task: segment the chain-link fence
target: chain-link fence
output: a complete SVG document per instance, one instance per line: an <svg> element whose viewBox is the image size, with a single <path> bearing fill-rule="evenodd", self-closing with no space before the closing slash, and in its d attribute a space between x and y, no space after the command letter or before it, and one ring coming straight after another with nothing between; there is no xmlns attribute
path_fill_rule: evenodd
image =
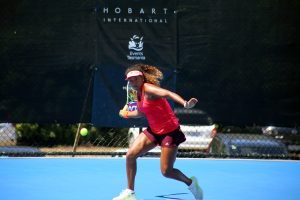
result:
<svg viewBox="0 0 300 200"><path fill-rule="evenodd" d="M81 127L86 127L89 131L88 135L79 137L78 144L74 145L78 124L67 125L55 124L21 124L1 123L0 134L0 155L3 156L124 156L135 139L143 129L143 127L121 128L103 128L95 127L89 124L82 124ZM179 146L178 157L184 157L197 158L202 157L243 158L286 159L300 159L300 132L298 128L280 127L275 127L271 126L267 127L247 127L243 128L237 127L221 127L217 124L199 125L180 125L186 137L186 141ZM143 156L160 156L160 147L156 147Z"/></svg>

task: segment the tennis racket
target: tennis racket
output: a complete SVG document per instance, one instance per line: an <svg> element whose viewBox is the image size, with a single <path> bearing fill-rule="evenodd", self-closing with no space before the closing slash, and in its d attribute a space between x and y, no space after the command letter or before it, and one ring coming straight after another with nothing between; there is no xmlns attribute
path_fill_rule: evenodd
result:
<svg viewBox="0 0 300 200"><path fill-rule="evenodd" d="M137 109L137 91L132 88L129 82L127 82L126 89L126 103L122 110L125 111L133 111Z"/></svg>

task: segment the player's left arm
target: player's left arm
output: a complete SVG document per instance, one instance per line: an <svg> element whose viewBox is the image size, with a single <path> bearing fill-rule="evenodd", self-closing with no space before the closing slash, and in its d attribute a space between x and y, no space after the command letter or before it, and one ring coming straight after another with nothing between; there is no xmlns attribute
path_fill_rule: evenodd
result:
<svg viewBox="0 0 300 200"><path fill-rule="evenodd" d="M192 98L188 100L183 99L181 96L176 93L173 92L168 90L151 84L145 83L144 85L144 89L146 94L155 96L160 97L162 97L170 99L186 108L192 108L196 105L198 101L196 98Z"/></svg>

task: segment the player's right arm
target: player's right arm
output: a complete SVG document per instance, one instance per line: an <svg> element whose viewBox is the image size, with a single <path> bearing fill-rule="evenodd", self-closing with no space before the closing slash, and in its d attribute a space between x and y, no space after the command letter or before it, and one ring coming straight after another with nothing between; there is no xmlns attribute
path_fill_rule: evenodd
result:
<svg viewBox="0 0 300 200"><path fill-rule="evenodd" d="M125 118L140 118L144 116L142 112L141 112L137 109L133 111L123 110L123 109L119 111L119 113L120 117Z"/></svg>

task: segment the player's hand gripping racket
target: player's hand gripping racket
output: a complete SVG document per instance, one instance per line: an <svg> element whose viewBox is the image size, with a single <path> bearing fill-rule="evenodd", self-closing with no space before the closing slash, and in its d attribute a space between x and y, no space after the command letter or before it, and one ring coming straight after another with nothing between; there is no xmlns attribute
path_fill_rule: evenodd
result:
<svg viewBox="0 0 300 200"><path fill-rule="evenodd" d="M137 109L137 91L132 88L129 82L127 82L126 89L126 103L123 108L120 112L120 116L122 117L126 117L128 114L128 112L133 111Z"/></svg>

